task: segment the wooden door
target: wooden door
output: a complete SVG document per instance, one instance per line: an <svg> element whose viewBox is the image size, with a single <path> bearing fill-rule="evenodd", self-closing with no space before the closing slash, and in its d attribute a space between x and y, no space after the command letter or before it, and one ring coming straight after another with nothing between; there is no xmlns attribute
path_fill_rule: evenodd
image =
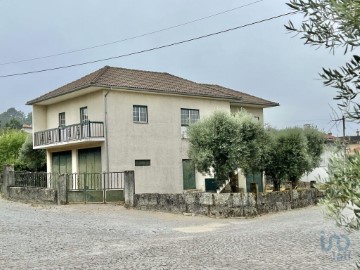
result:
<svg viewBox="0 0 360 270"><path fill-rule="evenodd" d="M65 151L63 152L56 152L52 153L52 173L57 174L71 174L72 172L72 166L71 151Z"/></svg>
<svg viewBox="0 0 360 270"><path fill-rule="evenodd" d="M195 171L195 167L191 160L182 160L183 174L183 189L185 190L192 189L196 189Z"/></svg>
<svg viewBox="0 0 360 270"><path fill-rule="evenodd" d="M79 149L78 153L79 177L79 182L84 185L89 189L100 189L102 186L102 177L101 173L102 169L101 164L101 148L99 147L97 148Z"/></svg>

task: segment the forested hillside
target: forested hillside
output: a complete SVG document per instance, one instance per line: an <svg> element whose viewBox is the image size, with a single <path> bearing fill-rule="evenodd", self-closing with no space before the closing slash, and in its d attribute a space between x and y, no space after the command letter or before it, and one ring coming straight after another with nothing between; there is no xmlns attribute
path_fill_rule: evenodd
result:
<svg viewBox="0 0 360 270"><path fill-rule="evenodd" d="M31 125L32 123L32 113L28 113L26 116L25 113L20 110L16 110L15 108L9 108L8 110L2 113L0 113L0 129L6 128L6 127L14 129L21 129L22 125L25 124Z"/></svg>

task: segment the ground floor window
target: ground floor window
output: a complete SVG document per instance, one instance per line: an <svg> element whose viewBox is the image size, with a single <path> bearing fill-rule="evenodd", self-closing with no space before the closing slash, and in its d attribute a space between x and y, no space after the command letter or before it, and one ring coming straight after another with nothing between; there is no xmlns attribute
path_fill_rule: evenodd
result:
<svg viewBox="0 0 360 270"><path fill-rule="evenodd" d="M149 159L145 160L135 160L135 166L150 166L151 163Z"/></svg>

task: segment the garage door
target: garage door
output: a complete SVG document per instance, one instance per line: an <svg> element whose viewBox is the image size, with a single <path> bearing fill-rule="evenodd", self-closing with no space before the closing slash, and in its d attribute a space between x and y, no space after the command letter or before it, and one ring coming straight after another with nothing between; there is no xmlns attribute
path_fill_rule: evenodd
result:
<svg viewBox="0 0 360 270"><path fill-rule="evenodd" d="M68 174L72 173L72 166L71 155L71 151L66 151L62 152L56 152L52 153L52 173L59 174Z"/></svg>

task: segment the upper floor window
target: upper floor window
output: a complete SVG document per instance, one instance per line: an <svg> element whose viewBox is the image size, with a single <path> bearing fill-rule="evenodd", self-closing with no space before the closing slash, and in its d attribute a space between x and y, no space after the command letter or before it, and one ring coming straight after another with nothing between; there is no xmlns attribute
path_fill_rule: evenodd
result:
<svg viewBox="0 0 360 270"><path fill-rule="evenodd" d="M88 111L87 107L83 107L81 108L80 109L80 122L83 124L88 122Z"/></svg>
<svg viewBox="0 0 360 270"><path fill-rule="evenodd" d="M65 112L61 112L63 113L59 113L59 126L61 127L65 126Z"/></svg>
<svg viewBox="0 0 360 270"><path fill-rule="evenodd" d="M196 123L199 119L199 110L193 109L181 109L181 126L188 126L191 124Z"/></svg>
<svg viewBox="0 0 360 270"><path fill-rule="evenodd" d="M147 106L134 105L133 108L133 122L138 123L148 123L148 115Z"/></svg>

